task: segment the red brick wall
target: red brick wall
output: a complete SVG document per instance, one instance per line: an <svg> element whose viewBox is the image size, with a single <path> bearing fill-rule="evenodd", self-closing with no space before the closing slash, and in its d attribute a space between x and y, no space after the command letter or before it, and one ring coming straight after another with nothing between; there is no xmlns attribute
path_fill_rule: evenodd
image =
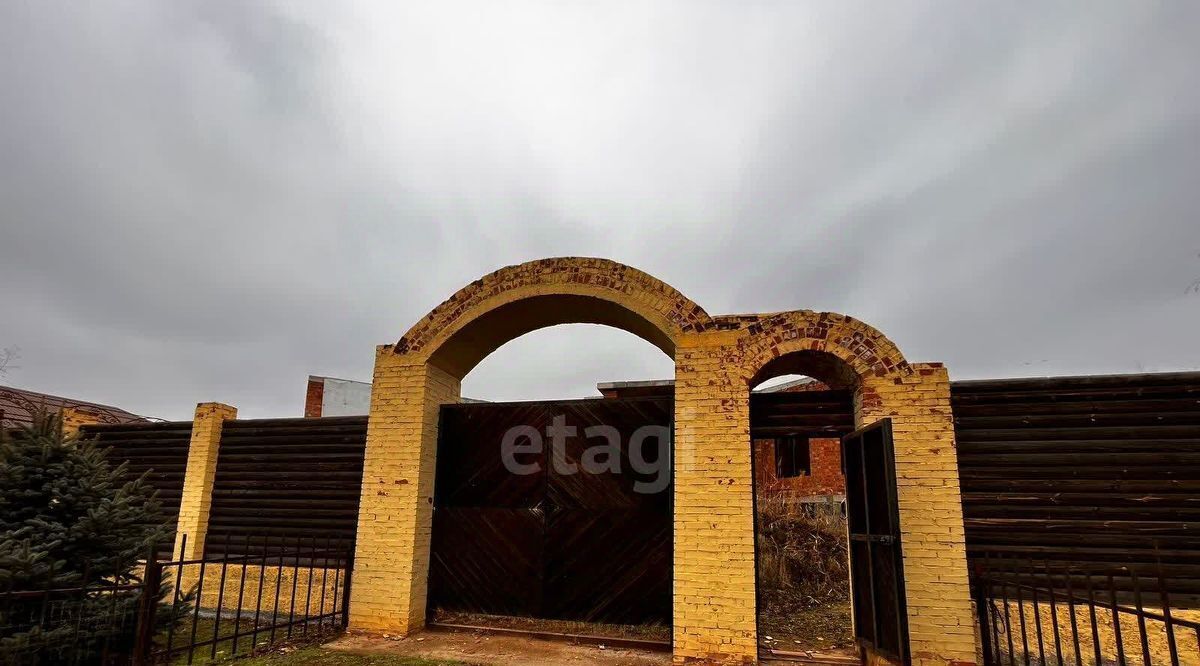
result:
<svg viewBox="0 0 1200 666"><path fill-rule="evenodd" d="M776 478L775 453L775 439L758 439L753 442L754 449L755 475L756 489L761 492L780 492L799 495L828 495L845 493L845 480L842 474L840 440L835 438L809 439L811 474L782 479Z"/></svg>
<svg viewBox="0 0 1200 666"><path fill-rule="evenodd" d="M316 378L309 378L307 386L304 415L307 418L313 418L322 416L323 394L324 384L322 379Z"/></svg>

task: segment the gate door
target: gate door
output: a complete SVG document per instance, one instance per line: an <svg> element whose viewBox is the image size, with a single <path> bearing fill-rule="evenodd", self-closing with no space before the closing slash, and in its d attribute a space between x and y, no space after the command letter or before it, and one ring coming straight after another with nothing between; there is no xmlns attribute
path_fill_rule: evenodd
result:
<svg viewBox="0 0 1200 666"><path fill-rule="evenodd" d="M630 624L670 622L671 596L671 399L596 399L549 402L455 404L441 409L436 472L428 606L430 610ZM575 430L556 454L548 430L558 416L562 425ZM645 425L660 436L643 439L636 450L630 448L635 433ZM601 450L610 440L588 428L610 426L612 457ZM593 473L582 468L586 462L603 472ZM507 463L503 444L507 435L510 444Z"/></svg>
<svg viewBox="0 0 1200 666"><path fill-rule="evenodd" d="M888 657L909 663L907 620L900 538L891 419L884 419L842 438L846 490L855 637L861 646L870 647Z"/></svg>

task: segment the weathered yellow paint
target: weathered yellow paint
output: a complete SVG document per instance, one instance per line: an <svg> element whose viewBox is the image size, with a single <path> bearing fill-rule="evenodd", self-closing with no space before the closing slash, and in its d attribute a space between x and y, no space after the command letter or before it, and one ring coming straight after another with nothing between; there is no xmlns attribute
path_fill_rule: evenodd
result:
<svg viewBox="0 0 1200 666"><path fill-rule="evenodd" d="M225 420L237 418L236 408L220 403L200 403L196 407L192 429L177 525L176 541L173 552L179 557L186 559L202 557L209 518L222 428ZM182 542L184 535L187 535L186 552Z"/></svg>

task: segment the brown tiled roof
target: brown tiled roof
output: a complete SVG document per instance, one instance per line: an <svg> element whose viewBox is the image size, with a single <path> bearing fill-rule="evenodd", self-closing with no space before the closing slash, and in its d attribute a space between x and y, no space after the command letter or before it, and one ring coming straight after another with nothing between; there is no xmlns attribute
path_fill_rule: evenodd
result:
<svg viewBox="0 0 1200 666"><path fill-rule="evenodd" d="M115 407L75 399L56 396L10 387L0 386L0 427L9 428L32 425L33 415L40 410L56 412L65 407L72 407L95 415L102 423L126 423L144 421L148 419Z"/></svg>

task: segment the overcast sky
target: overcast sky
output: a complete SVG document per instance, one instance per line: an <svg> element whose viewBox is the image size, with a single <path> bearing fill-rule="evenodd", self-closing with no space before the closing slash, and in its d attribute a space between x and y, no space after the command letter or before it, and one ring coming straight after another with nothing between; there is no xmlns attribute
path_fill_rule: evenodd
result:
<svg viewBox="0 0 1200 666"><path fill-rule="evenodd" d="M0 0L0 344L21 354L1 383L107 403L152 416L188 419L197 401L230 402L246 417L300 415L308 373L369 380L375 344L394 342L429 309L471 280L504 265L552 255L604 256L639 267L673 285L714 314L808 308L846 312L879 327L914 361L944 361L955 378L1200 369L1200 257L1200 2L961 3L482 3L54 2ZM671 361L653 346L620 330L573 325L535 332L500 348L465 379L464 394L495 400L592 395L596 381L671 377Z"/></svg>

